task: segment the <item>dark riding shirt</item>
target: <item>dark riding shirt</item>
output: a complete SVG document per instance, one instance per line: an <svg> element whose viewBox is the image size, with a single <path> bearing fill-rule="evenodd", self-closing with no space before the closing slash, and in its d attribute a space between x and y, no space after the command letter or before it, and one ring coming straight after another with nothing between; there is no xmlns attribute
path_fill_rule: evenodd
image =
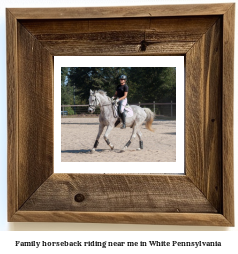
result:
<svg viewBox="0 0 238 254"><path fill-rule="evenodd" d="M124 96L124 92L128 92L128 87L125 83L125 85L118 85L116 89L117 93L117 97L120 98Z"/></svg>

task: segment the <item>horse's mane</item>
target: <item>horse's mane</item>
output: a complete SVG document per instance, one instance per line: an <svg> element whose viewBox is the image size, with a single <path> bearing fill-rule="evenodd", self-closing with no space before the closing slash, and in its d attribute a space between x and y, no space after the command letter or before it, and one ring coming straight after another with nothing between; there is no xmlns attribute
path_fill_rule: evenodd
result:
<svg viewBox="0 0 238 254"><path fill-rule="evenodd" d="M109 101L111 101L111 98L107 96L107 92L106 92L102 90L96 90L95 89L94 94L97 93L98 93L108 98Z"/></svg>
<svg viewBox="0 0 238 254"><path fill-rule="evenodd" d="M102 90L97 90L99 91L95 91L95 93L98 93L102 95L107 96L107 92L106 92Z"/></svg>

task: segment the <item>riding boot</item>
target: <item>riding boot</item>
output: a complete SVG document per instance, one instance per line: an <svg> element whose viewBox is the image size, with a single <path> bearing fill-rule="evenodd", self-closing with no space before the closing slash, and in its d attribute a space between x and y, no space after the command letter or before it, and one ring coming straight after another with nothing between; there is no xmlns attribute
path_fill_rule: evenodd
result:
<svg viewBox="0 0 238 254"><path fill-rule="evenodd" d="M126 127L126 115L124 111L122 114L121 112L121 117L123 125L122 125L121 129L125 129Z"/></svg>

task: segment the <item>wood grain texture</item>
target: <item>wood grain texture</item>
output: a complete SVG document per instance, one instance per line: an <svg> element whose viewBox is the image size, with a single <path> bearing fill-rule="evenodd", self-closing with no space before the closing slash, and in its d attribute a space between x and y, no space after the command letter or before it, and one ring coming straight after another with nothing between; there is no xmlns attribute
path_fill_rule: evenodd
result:
<svg viewBox="0 0 238 254"><path fill-rule="evenodd" d="M38 36L38 40L44 39L54 39L54 36L62 35L57 39L71 35L71 36L79 34L103 32L109 32L124 31L121 35L127 36L129 35L125 32L129 30L134 31L143 31L148 30L155 31L162 34L176 34L187 35L188 37L203 34L215 23L219 16L215 15L216 16L196 17L171 17L167 18L163 17L137 18L114 18L109 20L107 19L85 19L49 20L39 19L41 20L22 20L18 21L34 36Z"/></svg>
<svg viewBox="0 0 238 254"><path fill-rule="evenodd" d="M18 65L20 70L18 75L19 81L19 107L18 111L19 117L19 134L18 138L19 152L18 187L19 191L18 198L19 206L21 206L32 194L53 172L53 75L53 59L46 49L44 49L38 41L31 35L18 22L18 57L19 61Z"/></svg>
<svg viewBox="0 0 238 254"><path fill-rule="evenodd" d="M164 42L160 43L155 43L147 47L145 51L140 51L141 43L135 42L130 42L122 44L118 43L119 42L113 43L107 43L103 44L99 43L94 44L92 43L90 44L86 43L82 44L78 42L70 41L50 41L48 42L43 42L42 44L52 55L59 56L105 56L109 56L132 55L136 56L151 55L184 55L190 50L194 43L190 42L172 43L168 43Z"/></svg>
<svg viewBox="0 0 238 254"><path fill-rule="evenodd" d="M187 5L93 8L7 9L7 28L8 104L8 221L53 221L119 223L139 223L173 225L205 225L234 226L233 161L233 125L233 93L234 19L234 4L216 4L212 5ZM186 176L106 175L63 175L53 174L53 55L186 55ZM80 192L86 199L80 203L75 202L74 196ZM144 51L140 49L142 40L147 45Z"/></svg>
<svg viewBox="0 0 238 254"><path fill-rule="evenodd" d="M188 16L211 15L221 15L225 13L233 4L227 3L221 4L202 4L180 5L157 5L143 6L111 7L103 7L67 8L11 8L9 9L17 19L79 19L89 19L113 18L144 17L154 17L158 16L162 17L165 16L169 17L176 16Z"/></svg>
<svg viewBox="0 0 238 254"><path fill-rule="evenodd" d="M7 131L8 139L7 161L8 169L8 221L12 216L18 209L18 146L18 89L18 72L17 43L17 21L13 15L7 10L6 13L7 50L7 114L7 123L8 127Z"/></svg>
<svg viewBox="0 0 238 254"><path fill-rule="evenodd" d="M54 174L47 180L41 186L22 207L21 210L36 211L67 211L110 212L128 211L133 212L176 212L189 213L194 212L217 213L216 209L209 203L205 197L186 176L130 175L76 174ZM76 202L74 198L76 194L82 194L86 199L82 202Z"/></svg>
<svg viewBox="0 0 238 254"><path fill-rule="evenodd" d="M222 94L222 21L220 18L209 30L194 47L190 50L186 56L186 116L185 120L186 132L186 143L185 147L186 153L186 174L205 195L211 203L218 211L222 212L222 122L222 106L221 102Z"/></svg>
<svg viewBox="0 0 238 254"><path fill-rule="evenodd" d="M186 54L188 51L215 22L219 18L216 16L210 16L205 18L201 17L192 18L190 17L170 18L168 23L168 18L140 18L110 19L109 23L107 19L97 20L37 20L31 21L22 19L21 24L53 55L61 56L66 55L146 55L171 55ZM146 41L146 52L141 51L141 42Z"/></svg>
<svg viewBox="0 0 238 254"><path fill-rule="evenodd" d="M233 97L234 93L234 35L235 13L235 4L233 4L223 17L223 74L222 115L222 127L223 133L222 137L223 153L223 193L223 204L224 202L223 211L224 215L230 221L234 224L234 169L233 154L234 150L233 145L233 115L234 101Z"/></svg>
<svg viewBox="0 0 238 254"><path fill-rule="evenodd" d="M205 213L166 213L144 212L85 212L63 211L19 211L13 216L12 221L21 222L67 222L90 223L112 223L135 224L141 224L164 225L170 225L211 226L225 226L227 227L232 226L223 215L219 214Z"/></svg>

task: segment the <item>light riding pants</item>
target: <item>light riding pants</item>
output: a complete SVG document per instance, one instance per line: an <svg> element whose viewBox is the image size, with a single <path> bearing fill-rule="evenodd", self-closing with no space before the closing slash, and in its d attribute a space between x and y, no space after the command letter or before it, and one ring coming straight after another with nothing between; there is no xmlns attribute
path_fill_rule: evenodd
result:
<svg viewBox="0 0 238 254"><path fill-rule="evenodd" d="M119 101L118 105L119 103L119 112L122 113L124 112L125 107L127 103L127 98L124 99L120 101Z"/></svg>

